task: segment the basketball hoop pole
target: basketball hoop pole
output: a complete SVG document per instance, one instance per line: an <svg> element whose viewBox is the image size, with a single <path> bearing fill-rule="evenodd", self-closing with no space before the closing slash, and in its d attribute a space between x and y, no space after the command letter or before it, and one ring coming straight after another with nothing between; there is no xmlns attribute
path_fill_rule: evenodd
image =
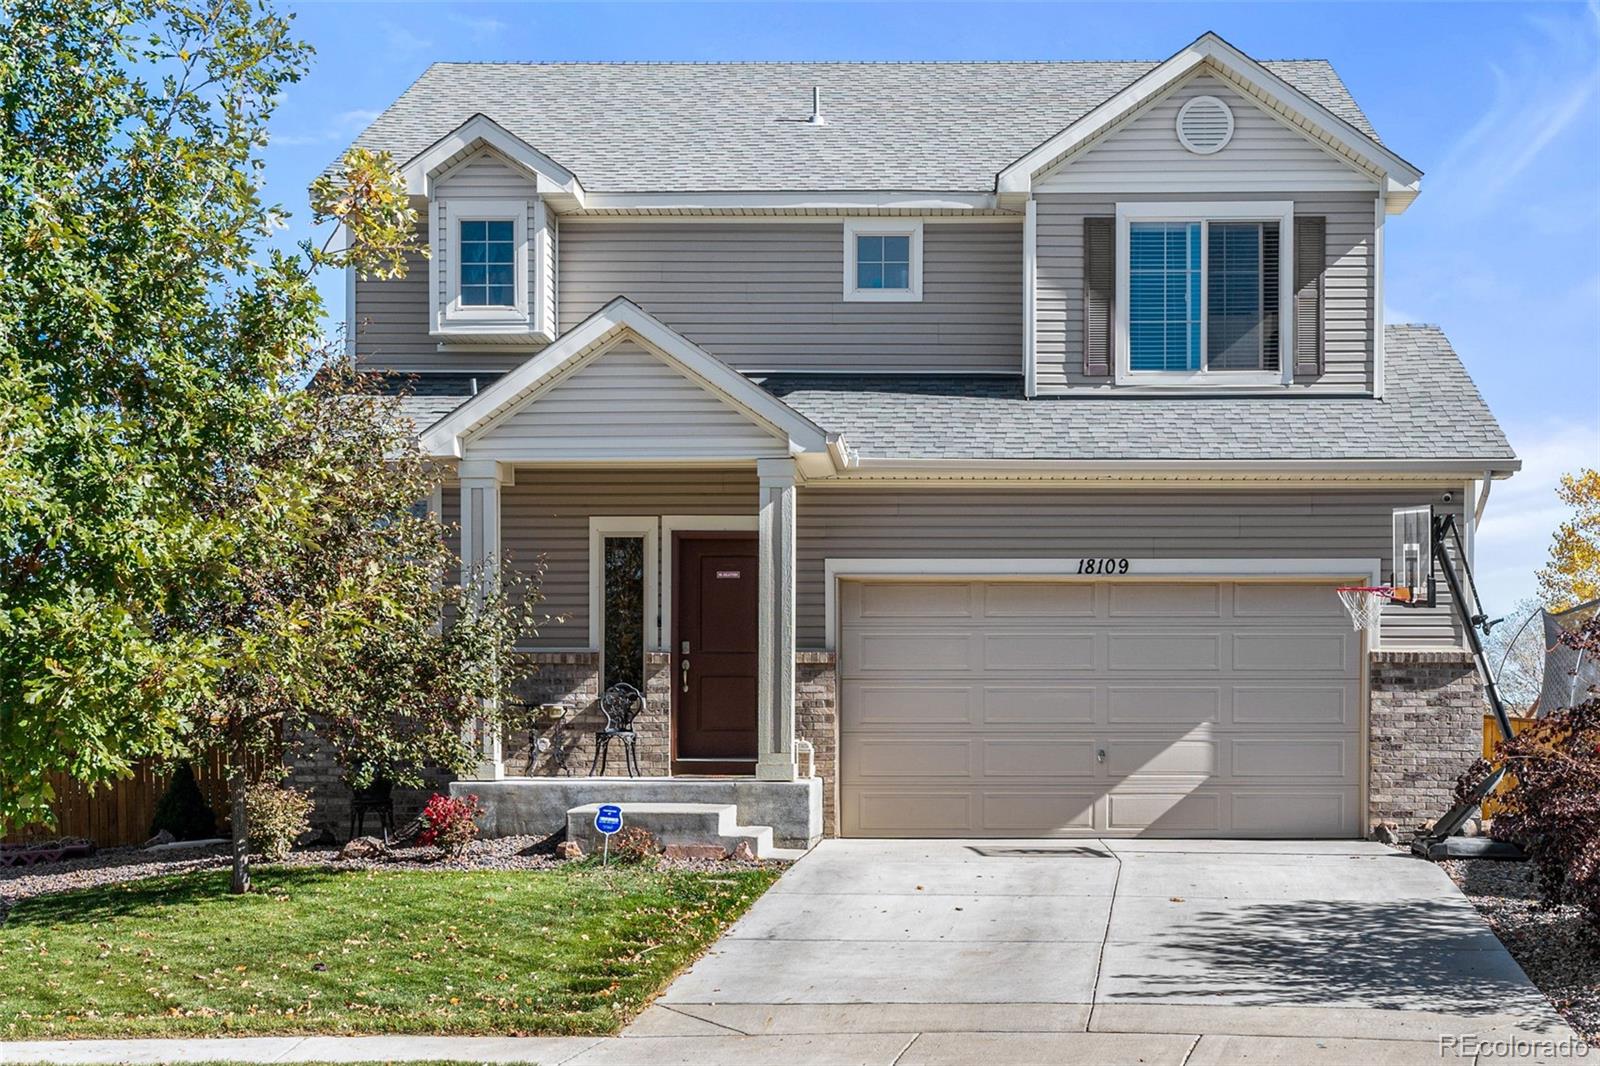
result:
<svg viewBox="0 0 1600 1066"><path fill-rule="evenodd" d="M1446 514L1433 520L1433 536L1435 555L1443 561L1442 569L1450 592L1452 605L1464 628L1467 640L1478 670L1483 678L1485 691L1503 738L1511 739L1514 733L1477 629L1486 618L1474 584L1470 587L1474 602L1469 606L1461 579L1445 550L1447 539L1453 539L1462 568L1467 571L1468 583L1472 579L1454 516ZM1436 821L1429 833L1419 838L1413 849L1427 857L1429 845L1439 843L1454 834L1466 821L1489 793L1498 786L1507 771L1504 765L1494 770L1467 796Z"/></svg>

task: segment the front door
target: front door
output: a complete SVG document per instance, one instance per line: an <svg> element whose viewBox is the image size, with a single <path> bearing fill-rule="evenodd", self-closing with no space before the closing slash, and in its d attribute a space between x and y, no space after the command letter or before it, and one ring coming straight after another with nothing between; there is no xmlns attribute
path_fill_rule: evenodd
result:
<svg viewBox="0 0 1600 1066"><path fill-rule="evenodd" d="M745 533L675 533L674 550L673 666L675 719L674 773L752 774L756 758L758 561L756 537Z"/></svg>

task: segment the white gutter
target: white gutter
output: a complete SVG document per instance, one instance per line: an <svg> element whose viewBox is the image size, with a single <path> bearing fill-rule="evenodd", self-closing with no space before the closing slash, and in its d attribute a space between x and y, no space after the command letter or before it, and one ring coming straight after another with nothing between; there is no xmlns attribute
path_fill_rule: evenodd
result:
<svg viewBox="0 0 1600 1066"><path fill-rule="evenodd" d="M1331 473L1384 476L1394 474L1483 474L1489 477L1507 477L1521 468L1520 458L1446 460L1376 459L1228 460L1077 460L898 458L859 456L853 466L864 473L954 474L967 475L986 473L1063 475L1101 473L1160 473L1182 475L1221 473L1270 476L1297 473Z"/></svg>

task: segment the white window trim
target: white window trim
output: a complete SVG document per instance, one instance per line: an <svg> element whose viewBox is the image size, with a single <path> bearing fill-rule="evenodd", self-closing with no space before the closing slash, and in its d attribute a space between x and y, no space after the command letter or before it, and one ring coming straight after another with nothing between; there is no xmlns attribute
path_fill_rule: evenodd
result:
<svg viewBox="0 0 1600 1066"><path fill-rule="evenodd" d="M530 302L530 291L543 292L543 242L548 239L545 224L545 207L541 201L463 197L449 197L436 213L435 249L444 236L444 255L435 254L430 261L430 292L435 311L432 334L449 336L535 333L543 330L542 299ZM490 307L465 306L460 303L460 225L464 220L510 220L514 224L515 260L515 305Z"/></svg>
<svg viewBox="0 0 1600 1066"><path fill-rule="evenodd" d="M1293 384L1293 201L1221 201L1217 202L1118 202L1116 213L1116 311L1114 361L1114 383L1121 385L1174 385L1221 388ZM1207 222L1217 220L1276 222L1279 227L1279 371L1208 371L1205 356L1207 345L1205 314L1202 310L1201 363L1198 371L1135 371L1131 369L1129 330L1130 313L1129 236L1131 222ZM1207 292L1207 256L1201 255L1201 293Z"/></svg>
<svg viewBox="0 0 1600 1066"><path fill-rule="evenodd" d="M719 514L715 515L665 515L660 518L663 549L663 561L661 610L662 646L671 651L673 644L673 580L677 564L672 551L675 532L759 532L759 516L754 514L744 515Z"/></svg>
<svg viewBox="0 0 1600 1066"><path fill-rule="evenodd" d="M848 302L921 302L923 290L923 221L919 219L874 218L870 219L846 219L843 224L843 299ZM861 289L857 287L857 239L861 236L906 236L910 238L909 289Z"/></svg>
<svg viewBox="0 0 1600 1066"><path fill-rule="evenodd" d="M658 619L659 555L658 520L656 516L590 516L589 524L589 644L599 657L599 677L604 678L604 538L609 537L642 537L644 542L644 649L646 653L659 648Z"/></svg>

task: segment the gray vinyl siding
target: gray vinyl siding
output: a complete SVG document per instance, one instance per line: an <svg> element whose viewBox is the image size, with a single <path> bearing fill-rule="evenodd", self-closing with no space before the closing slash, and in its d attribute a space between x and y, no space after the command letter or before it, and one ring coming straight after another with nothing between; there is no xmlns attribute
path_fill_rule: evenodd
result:
<svg viewBox="0 0 1600 1066"><path fill-rule="evenodd" d="M562 226L559 257L561 330L568 330L618 295L626 296L698 345L741 370L1022 373L1021 226L1012 223L924 225L923 298L920 302L869 303L843 301L843 223L644 223L567 221Z"/></svg>
<svg viewBox="0 0 1600 1066"><path fill-rule="evenodd" d="M1295 382L1310 391L1369 392L1372 386L1373 256L1375 197L1370 192L1271 193L1225 199L1293 200L1296 215L1319 215L1327 218L1325 294L1325 361L1322 375L1298 375ZM1112 390L1112 376L1088 377L1083 376L1083 218L1115 215L1117 201L1213 200L1217 194L1144 193L1121 195L1097 193L1051 193L1037 195L1037 342L1038 384L1044 392L1083 388Z"/></svg>
<svg viewBox="0 0 1600 1066"><path fill-rule="evenodd" d="M623 340L595 355L535 399L483 433L475 445L504 460L648 461L655 457L682 459L747 459L753 455L787 456L787 441L755 423L724 400L630 340Z"/></svg>
<svg viewBox="0 0 1600 1066"><path fill-rule="evenodd" d="M939 559L1125 557L1132 559L1181 558L1380 558L1384 581L1391 573L1392 509L1437 500L1441 489L1270 492L1222 489L1211 492L1071 490L1036 488L800 488L797 511L797 627L799 647L821 648L824 641L824 563L827 558L935 558ZM1441 586L1441 606L1432 609L1391 607L1385 616L1384 647L1453 648L1458 642Z"/></svg>
<svg viewBox="0 0 1600 1066"><path fill-rule="evenodd" d="M1197 192L1232 194L1291 188L1306 191L1359 191L1374 195L1377 180L1281 120L1212 74L1194 76L1064 161L1035 185L1040 192L1166 192L1176 188ZM1233 136L1221 150L1206 156L1184 149L1176 134L1176 118L1186 101L1205 94L1222 100L1234 114Z"/></svg>
<svg viewBox="0 0 1600 1066"><path fill-rule="evenodd" d="M355 286L355 328L357 361L363 368L407 371L454 368L455 364L438 351L437 340L429 335L429 261L421 255L406 256L407 271L404 277L391 280L357 279ZM503 369L516 364L512 358L502 367L476 364L461 369ZM427 224L425 219L419 227L423 241L427 238Z"/></svg>
<svg viewBox="0 0 1600 1066"><path fill-rule="evenodd" d="M753 469L735 470L616 471L533 468L518 471L518 483L502 490L502 547L508 566L530 574L541 560L544 566L542 610L553 616L531 643L542 648L588 648L589 518L600 515L754 515L757 507L757 481Z"/></svg>

